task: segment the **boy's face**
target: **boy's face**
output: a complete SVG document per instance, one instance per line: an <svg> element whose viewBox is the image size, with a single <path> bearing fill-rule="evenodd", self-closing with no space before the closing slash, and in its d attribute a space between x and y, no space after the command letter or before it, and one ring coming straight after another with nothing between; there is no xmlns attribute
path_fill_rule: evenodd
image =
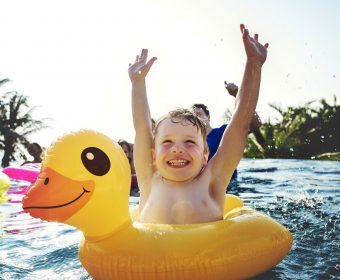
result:
<svg viewBox="0 0 340 280"><path fill-rule="evenodd" d="M197 130L197 128L188 122L178 123L173 123L170 119L166 119L159 124L155 139L155 147L153 153L154 163L162 176L166 179L180 182L195 178L200 172L207 161L208 153L204 151L204 141L201 132Z"/></svg>

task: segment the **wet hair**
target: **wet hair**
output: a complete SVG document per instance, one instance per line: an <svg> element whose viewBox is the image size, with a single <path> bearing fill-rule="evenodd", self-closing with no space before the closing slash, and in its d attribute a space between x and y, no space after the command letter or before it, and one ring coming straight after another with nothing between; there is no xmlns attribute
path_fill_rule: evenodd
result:
<svg viewBox="0 0 340 280"><path fill-rule="evenodd" d="M156 122L154 118L151 118L152 127L152 131L153 130L156 124Z"/></svg>
<svg viewBox="0 0 340 280"><path fill-rule="evenodd" d="M202 109L207 116L210 117L210 113L207 106L203 104L197 103L198 104L193 104L191 108L192 108L193 111L196 107L197 108Z"/></svg>
<svg viewBox="0 0 340 280"><path fill-rule="evenodd" d="M157 134L159 125L165 120L168 119L173 123L190 124L194 126L202 135L204 144L204 151L209 151L206 139L207 134L205 125L197 115L191 111L187 109L182 108L178 108L169 112L168 113L157 120L153 128L153 132L154 138L155 140L156 134Z"/></svg>

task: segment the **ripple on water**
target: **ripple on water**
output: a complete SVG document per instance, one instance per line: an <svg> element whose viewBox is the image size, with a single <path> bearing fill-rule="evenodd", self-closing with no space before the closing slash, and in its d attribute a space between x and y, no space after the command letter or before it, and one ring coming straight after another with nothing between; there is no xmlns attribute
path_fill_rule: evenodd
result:
<svg viewBox="0 0 340 280"><path fill-rule="evenodd" d="M238 169L239 178L230 190L235 194L241 196L247 206L250 206L271 216L290 229L293 235L294 241L293 247L289 255L272 271L255 279L339 279L340 264L339 234L339 192L340 182L339 178L340 162L325 162L290 160L243 160ZM268 169L270 165L278 168Z"/></svg>

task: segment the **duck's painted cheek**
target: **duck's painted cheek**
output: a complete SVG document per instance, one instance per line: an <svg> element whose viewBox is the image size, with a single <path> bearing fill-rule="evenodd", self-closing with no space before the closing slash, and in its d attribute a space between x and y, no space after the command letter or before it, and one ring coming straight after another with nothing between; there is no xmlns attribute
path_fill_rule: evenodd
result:
<svg viewBox="0 0 340 280"><path fill-rule="evenodd" d="M64 176L49 168L44 168L41 172L36 182L23 200L23 207L24 211L29 213L33 217L49 221L63 222L80 210L89 200L94 192L95 186L94 182L90 180L88 181L76 181Z"/></svg>

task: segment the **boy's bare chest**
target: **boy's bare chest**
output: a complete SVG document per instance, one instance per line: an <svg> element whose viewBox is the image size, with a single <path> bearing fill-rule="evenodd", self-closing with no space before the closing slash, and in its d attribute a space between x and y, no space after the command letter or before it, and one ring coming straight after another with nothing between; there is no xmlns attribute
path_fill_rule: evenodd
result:
<svg viewBox="0 0 340 280"><path fill-rule="evenodd" d="M209 189L207 184L202 184L202 180L196 180L193 182L189 182L178 185L174 185L171 181L170 183L161 178L160 180L154 182L152 189L143 209L141 218L145 218L147 220L155 222L172 223L192 223L216 220L222 214L216 202L212 200L209 194Z"/></svg>

